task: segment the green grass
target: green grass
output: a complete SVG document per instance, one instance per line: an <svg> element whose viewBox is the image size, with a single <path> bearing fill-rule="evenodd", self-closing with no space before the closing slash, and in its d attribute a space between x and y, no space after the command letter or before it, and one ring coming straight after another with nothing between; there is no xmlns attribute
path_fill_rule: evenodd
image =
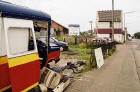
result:
<svg viewBox="0 0 140 92"><path fill-rule="evenodd" d="M72 45L68 47L70 48L69 49L73 51L75 53L79 53L79 55L77 55L77 59L80 60L89 60L90 56L90 54L88 54L92 51L89 49L85 48L81 46L76 45Z"/></svg>
<svg viewBox="0 0 140 92"><path fill-rule="evenodd" d="M74 45L69 45L70 50L72 50L74 54L75 53L79 53L79 55L76 55L75 58L79 60L85 60L86 62L86 66L84 67L84 71L82 72L86 72L90 70L94 67L96 66L96 64L95 59L91 58L92 57L91 54L91 49L86 47L88 46L85 45L85 44L81 43L82 44ZM65 52L65 53L69 53L67 52L69 51Z"/></svg>
<svg viewBox="0 0 140 92"><path fill-rule="evenodd" d="M83 60L86 61L86 67L85 65L83 73L88 71L95 67L96 67L96 62L94 54L94 51L92 55L91 54L91 47L92 43L85 44L83 43L79 43L75 45L75 42L74 37L71 37L69 41L68 39L68 42L67 42L69 46L70 51L65 51L61 53L78 53L78 55L73 55L74 58L79 60ZM113 47L112 49L108 51L108 55L107 53L104 53L104 58L108 58L107 57L112 55L113 51L114 53L116 49L116 47ZM79 76L83 74L81 72L81 74Z"/></svg>
<svg viewBox="0 0 140 92"><path fill-rule="evenodd" d="M116 46L113 46L111 50L110 49L108 55L111 56L116 50Z"/></svg>
<svg viewBox="0 0 140 92"><path fill-rule="evenodd" d="M88 49L86 45L82 43L83 44L75 45L70 45L70 49L72 49L74 53L78 53L80 54L75 57L79 60L85 60L87 65L84 67L84 71L82 72L86 72L90 70L94 67L96 67L96 61L94 57L95 56L91 56L91 50L89 47ZM107 57L112 55L116 50L116 46L114 46L110 51L109 49L108 55L106 52L104 55L104 59L108 58Z"/></svg>

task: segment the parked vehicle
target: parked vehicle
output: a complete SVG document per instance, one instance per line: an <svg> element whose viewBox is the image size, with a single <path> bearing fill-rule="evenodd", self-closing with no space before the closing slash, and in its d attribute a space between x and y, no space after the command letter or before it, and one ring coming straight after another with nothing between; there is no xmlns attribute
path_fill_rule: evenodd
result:
<svg viewBox="0 0 140 92"><path fill-rule="evenodd" d="M50 38L50 43L53 43L59 46L60 47L60 51L63 51L68 50L68 44L65 42L59 41L53 37Z"/></svg>
<svg viewBox="0 0 140 92"><path fill-rule="evenodd" d="M112 42L111 38L107 37L104 37L104 39L108 40L106 41L110 43L111 42Z"/></svg>
<svg viewBox="0 0 140 92"><path fill-rule="evenodd" d="M40 11L31 10L31 9L23 7L13 4L1 1L0 2L0 92L6 91L7 92L40 92L40 89L42 92L46 92L50 91L51 88L51 92L62 92L69 82L69 80L64 77L60 79L60 74L46 68L48 64L49 61L59 59L60 51L61 50L57 47L51 47L49 42L50 36L50 34L51 16L47 14ZM41 65L43 68L39 69Z"/></svg>
<svg viewBox="0 0 140 92"><path fill-rule="evenodd" d="M111 38L107 37L96 37L92 40L95 41L99 42L102 41L108 43L112 42Z"/></svg>
<svg viewBox="0 0 140 92"><path fill-rule="evenodd" d="M128 40L131 41L132 41L132 37L130 36L128 36Z"/></svg>
<svg viewBox="0 0 140 92"><path fill-rule="evenodd" d="M47 46L45 42L44 44L44 41L38 39L37 41L37 45L38 51L40 54L39 53L40 57L40 60L41 68L44 67L44 64L47 68L47 64L52 61L55 61L56 64L60 59L60 50L59 46L53 43L49 43L48 50L48 56L47 53Z"/></svg>

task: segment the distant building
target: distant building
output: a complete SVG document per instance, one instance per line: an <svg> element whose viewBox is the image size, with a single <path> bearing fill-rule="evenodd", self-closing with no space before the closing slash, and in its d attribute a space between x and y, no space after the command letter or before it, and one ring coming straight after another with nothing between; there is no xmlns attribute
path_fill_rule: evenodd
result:
<svg viewBox="0 0 140 92"><path fill-rule="evenodd" d="M69 34L70 36L74 35L78 35L76 36L80 35L80 25L76 24L70 24L69 27Z"/></svg>
<svg viewBox="0 0 140 92"><path fill-rule="evenodd" d="M51 35L61 36L64 35L68 35L69 31L68 28L67 28L53 20L51 22Z"/></svg>
<svg viewBox="0 0 140 92"><path fill-rule="evenodd" d="M97 37L108 37L112 38L112 10L108 10L104 11L97 11L96 27L96 31ZM114 40L118 41L119 42L123 42L124 40L123 24L123 17L122 19L123 14L121 10L114 10Z"/></svg>

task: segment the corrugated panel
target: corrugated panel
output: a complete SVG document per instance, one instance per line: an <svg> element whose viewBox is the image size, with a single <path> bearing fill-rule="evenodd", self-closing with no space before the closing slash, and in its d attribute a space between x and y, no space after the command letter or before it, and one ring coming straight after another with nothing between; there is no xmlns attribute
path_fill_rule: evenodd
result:
<svg viewBox="0 0 140 92"><path fill-rule="evenodd" d="M108 22L112 21L112 11L111 10L108 10L104 11L98 11L99 19L100 22ZM114 10L114 21L117 22L121 22L121 12L123 11L119 10Z"/></svg>

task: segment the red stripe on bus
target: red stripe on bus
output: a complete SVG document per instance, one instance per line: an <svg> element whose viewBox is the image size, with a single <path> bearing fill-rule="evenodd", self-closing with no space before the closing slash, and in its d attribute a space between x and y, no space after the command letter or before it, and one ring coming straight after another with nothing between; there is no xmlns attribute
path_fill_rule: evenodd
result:
<svg viewBox="0 0 140 92"><path fill-rule="evenodd" d="M0 65L0 89L4 88L10 85L9 72L8 63Z"/></svg>
<svg viewBox="0 0 140 92"><path fill-rule="evenodd" d="M12 86L12 92L19 92L25 89L38 82L39 82L40 68L40 61L38 60L24 64L13 67L9 69L10 73L10 77Z"/></svg>

